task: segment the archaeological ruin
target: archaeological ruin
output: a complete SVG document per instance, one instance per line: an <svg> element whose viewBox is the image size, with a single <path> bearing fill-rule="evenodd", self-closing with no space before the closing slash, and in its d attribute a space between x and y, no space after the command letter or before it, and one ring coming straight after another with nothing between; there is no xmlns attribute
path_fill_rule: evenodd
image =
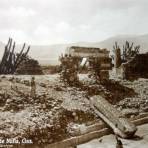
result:
<svg viewBox="0 0 148 148"><path fill-rule="evenodd" d="M22 144L21 146L35 148L39 148L41 144L45 148L61 148L78 147L94 139L102 138L107 135L111 135L118 139L133 139L137 133L140 125L148 122L148 100L147 102L148 94L148 83L147 76L148 53L140 53L140 46L136 46L132 43L126 42L122 49L120 47L116 41L114 47L113 56L110 55L110 50L91 47L71 46L67 49L65 53L59 56L60 65L58 65L52 74L45 74L42 67L38 61L29 56L30 46L25 50L26 45L24 44L20 52L15 52L15 42L13 43L12 39L9 39L2 58L0 66L0 111L0 125L2 129L0 133L3 137L7 137L21 139L27 137L32 140L33 144L29 145ZM19 145L15 143L14 147ZM85 69L85 73L81 73ZM122 74L122 77L117 76Z"/></svg>

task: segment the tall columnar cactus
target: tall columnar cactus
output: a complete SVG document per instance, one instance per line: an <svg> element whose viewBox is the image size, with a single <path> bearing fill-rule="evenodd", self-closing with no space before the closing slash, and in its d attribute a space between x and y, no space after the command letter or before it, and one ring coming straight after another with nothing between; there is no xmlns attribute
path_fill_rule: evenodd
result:
<svg viewBox="0 0 148 148"><path fill-rule="evenodd" d="M122 51L120 48L117 42L115 42L115 45L113 47L114 56L113 57L115 62L115 66L116 68L120 67L121 63L123 63L129 60L133 57L134 57L138 54L140 49L140 45L136 46L134 46L134 43L131 43L131 44L127 41L126 40L125 45L123 45Z"/></svg>
<svg viewBox="0 0 148 148"><path fill-rule="evenodd" d="M123 61L128 61L130 58L135 56L139 53L140 45L134 47L133 45L135 44L133 43L130 44L127 40L125 43L125 45L123 45L123 52L122 57Z"/></svg>
<svg viewBox="0 0 148 148"><path fill-rule="evenodd" d="M121 52L120 48L117 43L116 41L114 47L113 45L114 50L114 54L115 54L114 58L115 62L115 68L121 67L120 66L122 62L121 59Z"/></svg>
<svg viewBox="0 0 148 148"><path fill-rule="evenodd" d="M24 45L20 53L17 54L13 51L15 51L15 42L13 42L13 41L10 37L6 46L5 45L5 50L1 61L0 64L0 74L14 74L15 71L18 66L23 60L25 56L27 56L28 53L30 49L30 46L28 46L28 48L26 52L24 52L25 44Z"/></svg>

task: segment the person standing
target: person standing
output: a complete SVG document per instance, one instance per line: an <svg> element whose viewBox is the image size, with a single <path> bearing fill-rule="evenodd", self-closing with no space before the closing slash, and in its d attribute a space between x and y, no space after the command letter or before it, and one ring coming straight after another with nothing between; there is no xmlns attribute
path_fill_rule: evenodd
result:
<svg viewBox="0 0 148 148"><path fill-rule="evenodd" d="M33 99L36 95L36 88L35 77L32 77L31 80L31 90L30 95Z"/></svg>

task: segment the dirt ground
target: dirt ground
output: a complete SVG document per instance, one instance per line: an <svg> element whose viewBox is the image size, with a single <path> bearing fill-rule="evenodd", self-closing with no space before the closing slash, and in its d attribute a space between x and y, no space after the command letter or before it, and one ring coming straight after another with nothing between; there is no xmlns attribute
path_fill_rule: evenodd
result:
<svg viewBox="0 0 148 148"><path fill-rule="evenodd" d="M86 75L80 75L80 79L82 83L80 87L71 87L67 86L60 81L59 75L55 74L56 75L51 75L35 76L36 86L36 97L34 98L30 97L30 86L31 76L22 76L14 75L0 76L0 137L15 138L21 139L25 137L33 140L33 143L41 144L42 143L52 143L72 136L71 133L71 127L75 125L87 124L91 124L99 118L94 113L89 104L89 97L90 97L96 94L104 97L118 109L122 111L127 117L135 116L144 112L148 112L148 79L139 79L132 82L128 81L118 80L110 80L107 84L103 85L99 84L95 84L93 81L88 79Z"/></svg>
<svg viewBox="0 0 148 148"><path fill-rule="evenodd" d="M124 139L120 139L122 142L124 148L147 148L148 146L148 124L144 124L146 125L139 126L136 135L140 137L139 138L131 139L133 140ZM85 144L79 145L78 148L114 148L116 147L116 143L117 143L116 139L114 135L107 135L109 136L105 136L99 139L96 139L89 142Z"/></svg>

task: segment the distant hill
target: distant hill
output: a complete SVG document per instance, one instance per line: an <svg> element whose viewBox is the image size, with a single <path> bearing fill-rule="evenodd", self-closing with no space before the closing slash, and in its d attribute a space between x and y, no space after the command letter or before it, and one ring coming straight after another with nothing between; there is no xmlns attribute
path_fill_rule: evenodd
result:
<svg viewBox="0 0 148 148"><path fill-rule="evenodd" d="M148 34L146 35L137 36L135 35L121 35L109 38L101 42L93 44L96 46L100 46L102 48L106 48L112 50L113 48L114 43L115 45L115 41L117 41L121 48L123 45L124 43L125 45L125 41L128 41L132 43L133 41L134 45L140 45L141 52L148 52Z"/></svg>
<svg viewBox="0 0 148 148"><path fill-rule="evenodd" d="M101 42L82 42L69 44L65 44L47 45L32 45L29 54L30 56L38 60L40 64L45 65L49 64L54 65L59 64L58 59L59 56L63 53L65 53L65 50L69 47L74 45L76 46L80 46L93 47L106 48L111 51L116 40L121 47L122 47L126 40L135 44L133 45L140 45L141 47L141 52L148 52L148 34L145 35L139 35L141 36L133 35L120 35L109 38ZM1 41L0 44L0 58L2 55L4 50L4 46L5 46ZM19 50L21 49L21 45L17 45L17 50Z"/></svg>

